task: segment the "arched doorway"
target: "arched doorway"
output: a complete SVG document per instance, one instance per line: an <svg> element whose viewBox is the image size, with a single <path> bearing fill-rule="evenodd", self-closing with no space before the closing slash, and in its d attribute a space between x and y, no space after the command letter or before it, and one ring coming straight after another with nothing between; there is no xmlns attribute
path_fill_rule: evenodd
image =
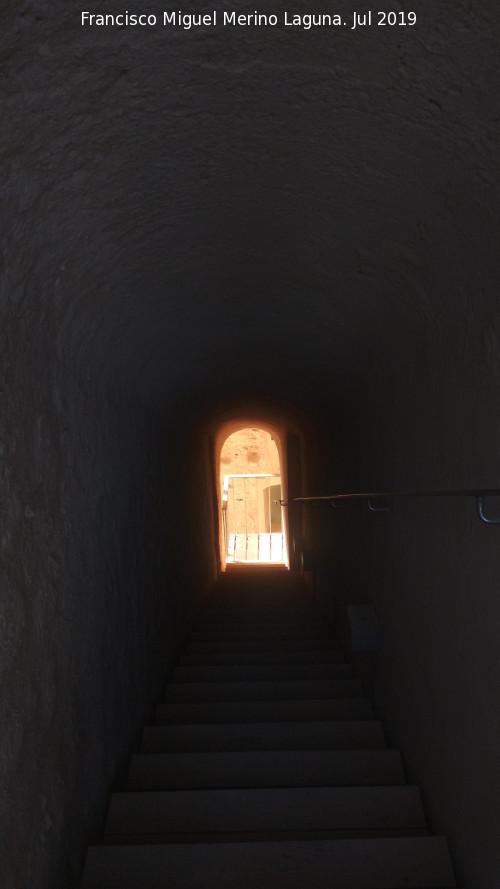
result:
<svg viewBox="0 0 500 889"><path fill-rule="evenodd" d="M223 568L230 565L288 565L286 530L287 525L284 505L286 485L286 468L284 464L284 450L281 431L266 424L247 422L226 424L217 437L219 526L221 564Z"/></svg>

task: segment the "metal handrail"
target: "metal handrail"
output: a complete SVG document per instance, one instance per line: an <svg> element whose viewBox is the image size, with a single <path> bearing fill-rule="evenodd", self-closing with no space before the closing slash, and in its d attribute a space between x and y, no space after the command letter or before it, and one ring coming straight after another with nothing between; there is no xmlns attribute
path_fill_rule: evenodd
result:
<svg viewBox="0 0 500 889"><path fill-rule="evenodd" d="M387 512L390 506L375 506L376 501L390 501L396 499L462 497L473 497L476 501L477 514L480 520L486 524L493 525L500 525L500 518L489 518L485 513L485 497L500 497L500 489L472 489L417 491L383 492L352 493L344 494L320 495L294 498L294 502L303 503L314 503L329 502L335 507L343 503L351 501L366 501L370 512Z"/></svg>

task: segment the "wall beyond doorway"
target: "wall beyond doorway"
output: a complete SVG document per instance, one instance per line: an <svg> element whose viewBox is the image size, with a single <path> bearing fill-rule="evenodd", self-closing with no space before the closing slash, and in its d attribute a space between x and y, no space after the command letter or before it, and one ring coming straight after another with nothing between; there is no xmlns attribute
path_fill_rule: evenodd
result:
<svg viewBox="0 0 500 889"><path fill-rule="evenodd" d="M287 563L286 522L281 504L284 485L282 477L284 448L279 429L257 422L235 422L224 425L217 437L215 453L218 479L218 515L221 565L224 569L226 562L242 561ZM269 502L272 496L277 502Z"/></svg>

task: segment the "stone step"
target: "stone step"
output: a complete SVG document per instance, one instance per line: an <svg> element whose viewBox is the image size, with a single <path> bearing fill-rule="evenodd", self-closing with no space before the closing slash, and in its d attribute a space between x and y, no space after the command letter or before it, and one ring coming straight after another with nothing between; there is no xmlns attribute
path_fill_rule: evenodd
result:
<svg viewBox="0 0 500 889"><path fill-rule="evenodd" d="M212 889L331 889L430 889L452 889L456 886L445 839L441 837L334 840L330 841L246 843L91 847L88 853L81 889Z"/></svg>
<svg viewBox="0 0 500 889"><path fill-rule="evenodd" d="M304 597L287 597L283 596L274 598L273 600L255 599L211 599L205 602L204 606L196 612L195 619L204 620L210 620L215 615L223 615L225 620L226 614L239 613L245 615L258 613L283 613L306 612L317 619L321 619L322 613L315 601Z"/></svg>
<svg viewBox="0 0 500 889"><path fill-rule="evenodd" d="M178 658L179 665L186 666L199 666L248 665L256 665L315 664L342 663L345 659L344 653L339 649L322 650L296 653L292 652L239 652L219 653L215 652L204 654L183 655Z"/></svg>
<svg viewBox="0 0 500 889"><path fill-rule="evenodd" d="M237 702L275 700L316 700L333 698L360 697L362 693L362 683L356 679L331 679L327 680L309 680L232 682L168 683L164 697L164 702L210 702L232 701Z"/></svg>
<svg viewBox="0 0 500 889"><path fill-rule="evenodd" d="M211 641L224 642L241 639L251 641L262 639L269 641L294 641L304 639L308 641L315 640L325 640L329 643L333 638L333 633L324 627L310 626L294 627L286 626L268 626L260 625L245 627L238 625L238 629L231 626L225 628L213 628L193 629L190 634L189 641L196 642Z"/></svg>
<svg viewBox="0 0 500 889"><path fill-rule="evenodd" d="M301 601L312 602L304 586L302 578L297 578L298 582L292 586L285 577L283 582L276 582L273 578L270 583L259 579L257 586L254 575L249 581L246 587L240 578L238 581L224 584L217 583L205 601L209 603L216 602L221 602L225 604L232 604L236 601L246 603L262 602L266 603L278 601Z"/></svg>
<svg viewBox="0 0 500 889"><path fill-rule="evenodd" d="M321 639L309 639L307 637L295 640L269 640L260 638L253 640L238 640L216 642L212 641L196 641L187 643L184 650L184 654L217 653L244 652L307 652L329 648L333 650L338 649L338 645L333 637L329 640Z"/></svg>
<svg viewBox="0 0 500 889"><path fill-rule="evenodd" d="M368 699L359 697L355 698L312 700L276 700L176 703L160 705L156 708L155 721L159 724L177 724L257 722L293 722L343 720L372 719L372 706Z"/></svg>
<svg viewBox="0 0 500 889"><path fill-rule="evenodd" d="M406 785L400 753L386 748L382 725L372 718L372 709L332 633L311 602L302 596L286 597L283 585L289 575L267 591L260 582L255 596L249 578L248 593L238 600L229 593L242 587L236 577L205 605L155 716L158 724L144 728L140 754L132 758L125 792L112 795L105 833L106 846L90 849L81 889L294 889L448 889L455 885L445 840L428 836L418 788Z"/></svg>
<svg viewBox="0 0 500 889"><path fill-rule="evenodd" d="M348 664L318 664L292 665L206 666L180 666L173 669L172 678L173 683L194 683L215 682L219 683L234 682L271 681L275 682L289 680L343 679L352 677L352 667Z"/></svg>
<svg viewBox="0 0 500 889"><path fill-rule="evenodd" d="M283 614L289 613L293 615L295 612L307 613L316 619L322 619L322 614L316 602L305 597L290 597L282 596L269 600L253 598L241 599L211 599L205 602L203 606L195 615L196 620L212 620L214 615L222 615L224 620L228 614L238 613L244 615L266 613L274 614L278 613Z"/></svg>
<svg viewBox="0 0 500 889"><path fill-rule="evenodd" d="M281 591L286 592L304 591L302 594L306 595L302 576L299 572L291 570L284 566L262 563L257 566L233 565L229 564L225 573L219 576L214 586L212 595L225 594L238 595L253 594L256 588L256 594L276 594Z"/></svg>
<svg viewBox="0 0 500 889"><path fill-rule="evenodd" d="M320 612L315 602L303 596L297 596L276 595L271 599L265 596L257 597L224 597L210 598L197 613L198 619L211 619L213 614L222 614L238 612L244 614L265 611L274 613L278 611L296 610L307 611L311 614L318 616Z"/></svg>
<svg viewBox="0 0 500 889"><path fill-rule="evenodd" d="M198 621L191 629L200 632L211 630L222 632L233 630L247 631L278 630L300 631L302 629L312 631L316 630L324 632L329 631L334 632L324 621L315 619L310 616L303 614L290 617L276 615L275 617L246 617L242 615L229 615L223 620L215 615L209 620Z"/></svg>
<svg viewBox="0 0 500 889"><path fill-rule="evenodd" d="M294 575L286 569L278 572L275 566L273 570L273 576L262 566L257 568L259 575L256 583L255 568L251 568L247 577L239 576L235 578L233 570L234 566L230 566L231 574L226 573L218 579L209 596L207 601L219 600L231 602L235 600L261 600L266 601L277 598L299 598L307 601L309 597L302 578L300 574Z"/></svg>
<svg viewBox="0 0 500 889"><path fill-rule="evenodd" d="M273 579L269 584L264 578L256 580L256 576L245 586L239 578L236 583L223 586L217 584L203 601L209 604L213 602L222 602L226 604L243 603L271 604L278 601L294 601L305 602L309 604L315 604L305 587L302 579L296 585L290 585L287 581L280 583Z"/></svg>
<svg viewBox="0 0 500 889"><path fill-rule="evenodd" d="M250 622L257 622L277 624L282 622L296 624L302 621L317 624L325 624L324 618L320 611L313 607L305 605L291 608L285 606L269 608L254 608L250 607L244 608L227 607L215 608L197 613L193 619L196 625L217 623L223 626L236 623L242 623L246 625Z"/></svg>
<svg viewBox="0 0 500 889"><path fill-rule="evenodd" d="M171 836L176 834L193 835L199 832L206 834L249 832L285 831L380 830L425 830L426 824L418 787L406 785L393 787L320 787L161 791L131 791L112 794L105 830L106 842L117 836L131 835L135 838L142 835Z"/></svg>
<svg viewBox="0 0 500 889"><path fill-rule="evenodd" d="M199 620L214 619L221 617L224 621L232 619L233 615L242 615L245 619L263 616L266 619L280 619L287 616L292 617L296 615L301 616L306 615L317 619L321 616L316 606L305 600L290 600L282 599L281 601L269 602L260 602L218 603L213 601L200 611L197 616Z"/></svg>
<svg viewBox="0 0 500 889"><path fill-rule="evenodd" d="M396 785L403 784L405 780L401 757L397 750L376 750L337 751L333 750L295 751L255 751L204 753L162 754L137 755L132 757L127 783L126 790L160 790L206 788L287 787L321 786Z"/></svg>
<svg viewBox="0 0 500 889"><path fill-rule="evenodd" d="M143 731L141 747L141 753L172 753L214 751L264 751L333 749L338 750L352 750L385 748L385 739L382 724L378 721L366 719L357 721L315 722L282 722L218 724L170 725L146 726Z"/></svg>
<svg viewBox="0 0 500 889"><path fill-rule="evenodd" d="M223 631L239 625L243 629L252 630L267 629L277 629L279 624L282 624L284 629L292 630L302 628L313 630L317 629L328 630L329 628L324 622L308 612L302 612L296 611L292 614L279 614L275 611L266 613L262 612L246 613L233 611L227 614L210 614L210 620L203 616L192 629L213 629L217 627Z"/></svg>
<svg viewBox="0 0 500 889"><path fill-rule="evenodd" d="M233 634L238 637L248 636L253 638L257 636L265 636L270 638L299 639L303 636L318 638L333 638L333 634L327 627L314 624L281 625L265 624L246 625L239 624L229 624L225 627L221 624L216 624L212 627L206 624L202 627L193 627L191 631L191 637L204 638L215 636L223 641Z"/></svg>
<svg viewBox="0 0 500 889"><path fill-rule="evenodd" d="M214 832L210 830L204 831L172 833L163 831L149 834L137 833L110 834L103 840L108 844L123 845L181 843L190 844L206 843L215 844L225 843L287 841L293 840L300 841L329 840L355 838L404 837L429 836L427 828L392 828L388 829L370 828L311 830L302 829L298 830L281 830L278 824L271 830L259 830L245 831L231 830Z"/></svg>

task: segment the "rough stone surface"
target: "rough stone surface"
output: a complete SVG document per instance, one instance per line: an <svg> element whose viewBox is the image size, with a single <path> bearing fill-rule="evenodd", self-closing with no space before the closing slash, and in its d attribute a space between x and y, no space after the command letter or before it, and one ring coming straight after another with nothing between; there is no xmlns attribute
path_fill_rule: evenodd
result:
<svg viewBox="0 0 500 889"><path fill-rule="evenodd" d="M57 379L50 349L42 349L39 340L24 357L3 351L8 363L2 381L12 386L3 414L1 578L1 784L2 886L74 885L82 853L82 829L97 834L103 796L119 773L124 753L160 686L159 662L167 666L157 626L167 633L167 596L161 572L159 507L150 496L153 477L158 470L158 452L147 417L108 398L97 386L86 391L66 378Z"/></svg>
<svg viewBox="0 0 500 889"><path fill-rule="evenodd" d="M74 889L86 841L99 833L107 794L175 648L190 607L180 590L206 590L215 569L213 462L208 437L231 412L278 421L288 411L302 428L308 490L498 485L499 353L498 5L494 0L417 3L418 27L401 31L373 28L360 32L292 29L82 29L79 9L61 0L4 0L0 16L4 105L0 150L1 226L1 554L1 882L7 888ZM383 635L376 696L394 742L404 750L411 776L422 785L435 829L448 833L460 881L477 889L496 889L498 882L498 594L499 552L496 530L476 524L471 503L400 505L390 516L320 515L304 524L330 571L337 570L350 601L374 599ZM338 0L339 12L352 13L352 2Z"/></svg>

